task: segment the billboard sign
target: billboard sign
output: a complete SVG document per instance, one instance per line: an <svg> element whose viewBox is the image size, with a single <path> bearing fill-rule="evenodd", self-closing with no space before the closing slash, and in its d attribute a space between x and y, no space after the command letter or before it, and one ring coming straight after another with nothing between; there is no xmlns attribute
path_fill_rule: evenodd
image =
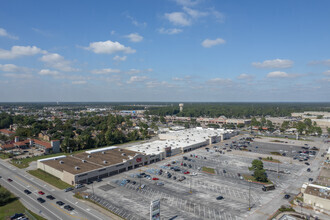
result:
<svg viewBox="0 0 330 220"><path fill-rule="evenodd" d="M150 220L160 220L160 200L155 200L151 202L150 207Z"/></svg>

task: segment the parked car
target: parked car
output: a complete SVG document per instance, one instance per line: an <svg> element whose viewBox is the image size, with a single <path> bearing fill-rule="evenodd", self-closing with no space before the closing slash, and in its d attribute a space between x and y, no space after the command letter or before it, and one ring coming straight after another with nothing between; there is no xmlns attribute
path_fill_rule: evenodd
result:
<svg viewBox="0 0 330 220"><path fill-rule="evenodd" d="M158 180L160 179L155 177L153 178L151 179L153 180Z"/></svg>
<svg viewBox="0 0 330 220"><path fill-rule="evenodd" d="M133 181L132 184L135 185L136 183L136 181Z"/></svg>
<svg viewBox="0 0 330 220"><path fill-rule="evenodd" d="M9 178L8 179L7 178L8 182L12 182L13 180Z"/></svg>
<svg viewBox="0 0 330 220"><path fill-rule="evenodd" d="M311 169L309 168L308 167L307 172L311 172Z"/></svg>
<svg viewBox="0 0 330 220"><path fill-rule="evenodd" d="M221 200L225 198L223 196L219 196L215 198L218 200Z"/></svg>
<svg viewBox="0 0 330 220"><path fill-rule="evenodd" d="M309 181L312 182L313 180L313 178L309 178Z"/></svg>
<svg viewBox="0 0 330 220"><path fill-rule="evenodd" d="M190 172L189 171L185 171L184 174L190 174Z"/></svg>
<svg viewBox="0 0 330 220"><path fill-rule="evenodd" d="M145 187L145 185L143 183L141 186L141 189L144 189Z"/></svg>
<svg viewBox="0 0 330 220"><path fill-rule="evenodd" d="M46 194L42 191L38 191L38 194L42 195Z"/></svg>
<svg viewBox="0 0 330 220"><path fill-rule="evenodd" d="M75 187L76 189L84 187L84 185L82 184L77 184Z"/></svg>
<svg viewBox="0 0 330 220"><path fill-rule="evenodd" d="M72 187L68 187L70 188L67 188L63 191L68 192L74 190Z"/></svg>
<svg viewBox="0 0 330 220"><path fill-rule="evenodd" d="M162 182L157 182L157 185L161 186L165 184Z"/></svg>
<svg viewBox="0 0 330 220"><path fill-rule="evenodd" d="M226 173L226 170L223 170L223 173Z"/></svg>
<svg viewBox="0 0 330 220"><path fill-rule="evenodd" d="M175 176L173 176L173 180L176 180L178 178Z"/></svg>
<svg viewBox="0 0 330 220"><path fill-rule="evenodd" d="M310 164L311 163L305 162L305 164L309 166Z"/></svg>
<svg viewBox="0 0 330 220"><path fill-rule="evenodd" d="M24 191L24 193L29 194L31 194L31 191L27 190L26 188Z"/></svg>

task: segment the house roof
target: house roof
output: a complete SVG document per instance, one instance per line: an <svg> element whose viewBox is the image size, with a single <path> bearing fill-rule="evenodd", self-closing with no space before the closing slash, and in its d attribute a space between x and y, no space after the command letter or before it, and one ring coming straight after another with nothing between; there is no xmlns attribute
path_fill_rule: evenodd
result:
<svg viewBox="0 0 330 220"><path fill-rule="evenodd" d="M9 149L10 149L14 148L14 144L7 144L0 147L4 150Z"/></svg>
<svg viewBox="0 0 330 220"><path fill-rule="evenodd" d="M52 148L51 143L43 141L37 140L38 139L33 139L33 142L39 145L41 145L45 147L47 149L48 149Z"/></svg>
<svg viewBox="0 0 330 220"><path fill-rule="evenodd" d="M16 133L7 129L0 129L0 132L6 134L10 135Z"/></svg>

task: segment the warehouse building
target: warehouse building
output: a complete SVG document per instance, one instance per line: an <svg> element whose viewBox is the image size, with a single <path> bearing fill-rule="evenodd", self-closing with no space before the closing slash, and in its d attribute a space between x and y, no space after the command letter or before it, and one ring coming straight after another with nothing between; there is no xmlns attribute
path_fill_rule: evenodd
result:
<svg viewBox="0 0 330 220"><path fill-rule="evenodd" d="M302 188L303 195L303 199L304 203L305 203L313 207L313 208L324 209L329 211L330 209L330 188L314 184L304 184Z"/></svg>

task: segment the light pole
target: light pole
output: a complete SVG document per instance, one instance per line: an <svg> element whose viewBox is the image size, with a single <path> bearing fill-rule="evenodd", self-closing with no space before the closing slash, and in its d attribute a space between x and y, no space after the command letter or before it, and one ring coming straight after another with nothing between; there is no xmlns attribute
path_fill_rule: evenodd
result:
<svg viewBox="0 0 330 220"><path fill-rule="evenodd" d="M190 178L190 193L192 193L191 182L192 184L192 178Z"/></svg>
<svg viewBox="0 0 330 220"><path fill-rule="evenodd" d="M279 179L279 161L278 163L278 167L277 171L278 177Z"/></svg>
<svg viewBox="0 0 330 220"><path fill-rule="evenodd" d="M251 209L250 196L250 187L251 181L249 181L249 208L248 206L250 212Z"/></svg>

